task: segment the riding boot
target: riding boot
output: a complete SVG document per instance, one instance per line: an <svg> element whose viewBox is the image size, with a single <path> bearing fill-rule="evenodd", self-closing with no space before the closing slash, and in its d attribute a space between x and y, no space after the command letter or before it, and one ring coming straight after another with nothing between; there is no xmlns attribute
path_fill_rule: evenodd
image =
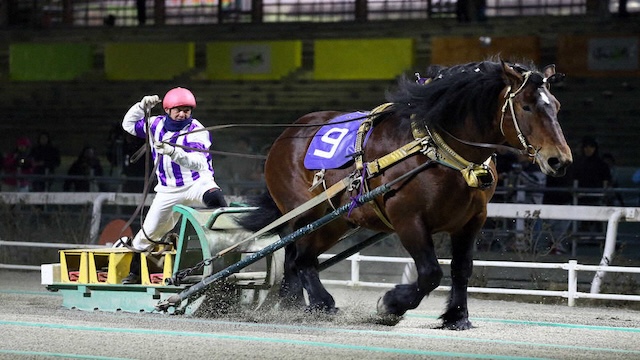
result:
<svg viewBox="0 0 640 360"><path fill-rule="evenodd" d="M140 277L141 269L141 256L139 252L134 252L130 266L130 271L129 275L122 280L122 284L126 285L131 284L141 284L141 275Z"/></svg>
<svg viewBox="0 0 640 360"><path fill-rule="evenodd" d="M223 195L221 190L217 188L214 188L207 190L203 196L203 202L208 208L227 207L228 205Z"/></svg>

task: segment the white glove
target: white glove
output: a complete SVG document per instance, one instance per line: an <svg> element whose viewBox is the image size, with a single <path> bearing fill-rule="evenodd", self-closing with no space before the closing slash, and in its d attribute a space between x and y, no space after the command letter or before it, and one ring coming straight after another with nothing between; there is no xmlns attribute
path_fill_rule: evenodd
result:
<svg viewBox="0 0 640 360"><path fill-rule="evenodd" d="M157 104L161 102L160 98L156 95L152 95L148 96L144 96L140 102L140 105L145 112L150 110Z"/></svg>
<svg viewBox="0 0 640 360"><path fill-rule="evenodd" d="M154 144L154 148L155 148L157 153L162 155L166 155L170 156L174 154L175 150L175 147L169 144L160 141L156 141Z"/></svg>

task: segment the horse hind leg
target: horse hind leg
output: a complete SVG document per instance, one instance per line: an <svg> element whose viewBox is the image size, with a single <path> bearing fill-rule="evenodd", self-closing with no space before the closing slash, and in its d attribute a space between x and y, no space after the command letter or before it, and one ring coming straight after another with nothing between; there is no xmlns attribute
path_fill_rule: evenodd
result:
<svg viewBox="0 0 640 360"><path fill-rule="evenodd" d="M287 309L302 308L306 305L303 292L303 287L302 282L295 264L295 259L297 255L296 244L290 244L285 247L285 256L283 276L282 282L281 282L279 294L281 299L280 303L282 307Z"/></svg>
<svg viewBox="0 0 640 360"><path fill-rule="evenodd" d="M318 256L333 246L339 239L350 227L345 223L340 221L336 221L305 237L297 242L295 265L303 286L307 294L309 302L307 309L310 312L321 312L331 314L335 314L338 310L335 305L335 300L321 282L318 269Z"/></svg>
<svg viewBox="0 0 640 360"><path fill-rule="evenodd" d="M325 289L320 280L319 273L317 269L318 263L317 256L321 252L308 244L316 244L315 240L322 238L320 234L313 234L301 239L296 243L288 245L285 249L285 255L284 274L280 289L281 303L285 308L302 308L306 306L303 289L305 290L309 300L309 304L306 308L307 311L314 312L336 313L335 301L331 294Z"/></svg>
<svg viewBox="0 0 640 360"><path fill-rule="evenodd" d="M304 288L307 290L307 294L309 298L309 304L307 308L307 311L312 313L319 312L330 314L335 314L338 310L335 305L335 301L333 297L320 282L319 274L315 267L307 267L300 270L300 274Z"/></svg>

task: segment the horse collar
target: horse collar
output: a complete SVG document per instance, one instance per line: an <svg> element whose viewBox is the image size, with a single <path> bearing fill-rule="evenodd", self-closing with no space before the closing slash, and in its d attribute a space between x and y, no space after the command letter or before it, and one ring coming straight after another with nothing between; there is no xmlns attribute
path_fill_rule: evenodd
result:
<svg viewBox="0 0 640 360"><path fill-rule="evenodd" d="M465 159L453 150L438 133L429 129L426 125L422 126L413 121L411 125L414 138L421 141L422 145L421 152L431 159L441 164L461 172L465 180L470 187L484 189L493 186L495 180L495 176L489 165L492 159L491 155L481 164L476 164Z"/></svg>

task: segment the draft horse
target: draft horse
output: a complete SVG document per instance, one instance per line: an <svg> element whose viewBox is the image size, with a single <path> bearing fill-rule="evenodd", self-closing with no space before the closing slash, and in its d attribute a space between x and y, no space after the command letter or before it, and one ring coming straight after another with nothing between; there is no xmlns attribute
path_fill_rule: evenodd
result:
<svg viewBox="0 0 640 360"><path fill-rule="evenodd" d="M303 291L307 292L309 303L305 310L336 312L335 301L320 282L317 257L330 248L351 228L360 227L388 233L395 232L416 264L417 280L413 283L396 285L379 299L377 309L380 319L391 319L390 324L396 324L406 311L417 307L423 298L438 286L443 276L434 248L432 234L442 232L450 233L452 253L451 272L451 288L446 309L441 318L443 328L461 330L473 327L468 318L467 287L472 271L474 241L487 216L487 203L494 193L496 185L495 151L501 148L527 155L547 175L562 176L573 159L557 118L560 104L551 92L549 84L560 77L552 64L540 72L529 65L510 64L499 59L446 67L431 67L419 82L405 78L399 81L397 89L387 94L388 106L383 110L370 114L371 124L366 145L353 155L355 160L340 168L321 171L305 169L303 158L319 127L343 113L336 111L321 111L304 115L282 133L273 144L268 154L264 170L268 192L257 205L261 208L240 222L247 228L255 231L321 193L323 189L351 176L355 183L318 205L288 221L289 232L310 223L357 196L362 187L375 188L418 168L422 170L393 185L391 191L357 208L285 247L285 269L280 291L282 304L306 307ZM413 149L403 155L385 156L404 146ZM313 187L314 177L317 183L320 174L322 185ZM362 169L353 170L359 163Z"/></svg>

